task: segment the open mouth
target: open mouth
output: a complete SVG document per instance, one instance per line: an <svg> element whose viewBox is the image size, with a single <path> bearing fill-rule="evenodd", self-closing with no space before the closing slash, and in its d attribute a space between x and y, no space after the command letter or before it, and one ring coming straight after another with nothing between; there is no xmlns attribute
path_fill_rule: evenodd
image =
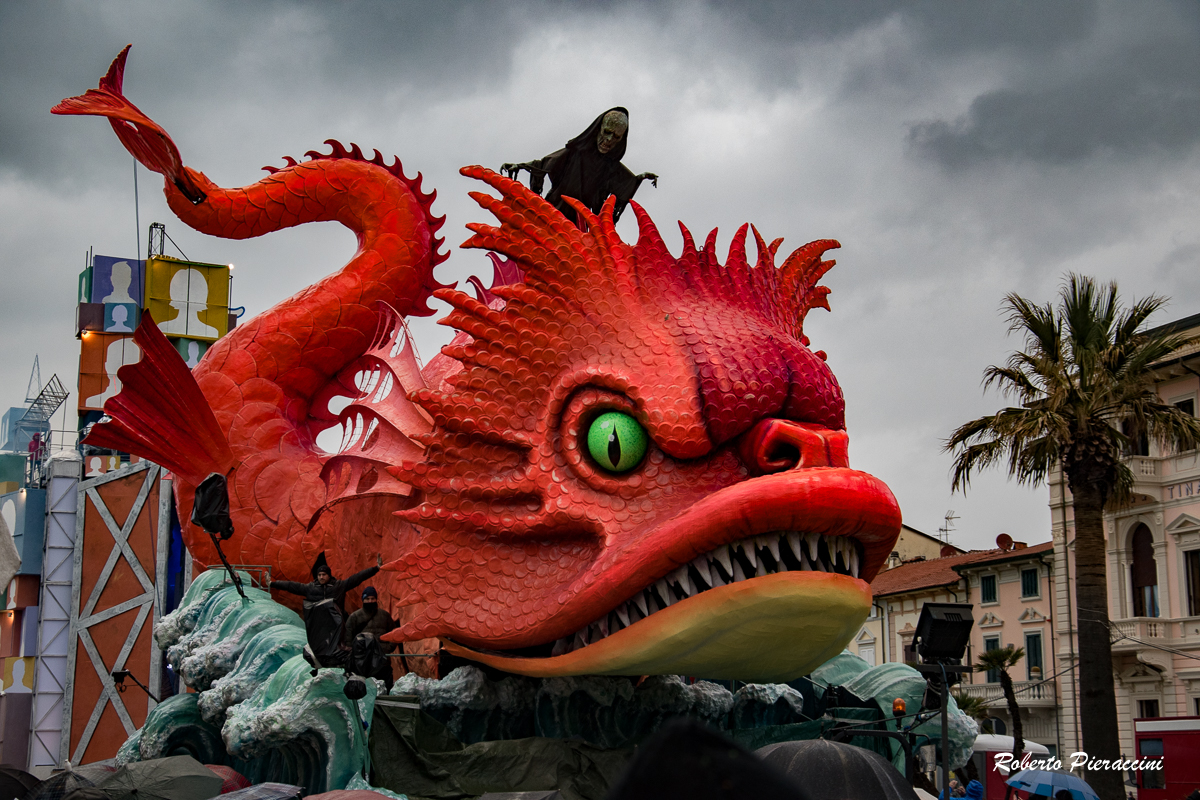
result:
<svg viewBox="0 0 1200 800"><path fill-rule="evenodd" d="M900 511L889 489L875 477L847 468L814 468L748 480L712 494L638 538L632 546L613 554L602 567L605 580L583 585L570 598L571 606L607 609L599 618L576 619L573 633L535 645L503 650L494 643L442 641L449 652L513 673L531 676L680 674L708 678L781 683L802 676L839 653L869 613L871 598L869 584L892 549L900 528Z"/></svg>
<svg viewBox="0 0 1200 800"><path fill-rule="evenodd" d="M821 572L858 578L862 561L861 544L847 535L828 537L817 533L775 532L753 537L720 547L697 558L647 587L605 615L574 633L555 642L551 651L551 656L559 656L598 642L676 603L710 590L754 578L786 572Z"/></svg>

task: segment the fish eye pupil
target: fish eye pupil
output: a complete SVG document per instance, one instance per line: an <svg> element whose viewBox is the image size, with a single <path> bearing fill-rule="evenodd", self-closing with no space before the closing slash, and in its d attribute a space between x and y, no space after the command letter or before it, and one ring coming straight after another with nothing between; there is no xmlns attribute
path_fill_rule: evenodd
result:
<svg viewBox="0 0 1200 800"><path fill-rule="evenodd" d="M643 427L633 416L624 412L610 411L601 414L591 422L586 435L587 450L593 461L606 472L617 473L629 472L640 463L647 449L649 439Z"/></svg>

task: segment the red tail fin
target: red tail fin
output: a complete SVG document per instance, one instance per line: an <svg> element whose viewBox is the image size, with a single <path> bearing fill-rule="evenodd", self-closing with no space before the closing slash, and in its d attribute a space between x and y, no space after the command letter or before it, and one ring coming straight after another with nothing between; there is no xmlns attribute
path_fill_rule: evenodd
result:
<svg viewBox="0 0 1200 800"><path fill-rule="evenodd" d="M205 195L184 167L178 149L168 134L126 98L122 92L125 63L131 45L127 45L112 63L106 75L100 80L98 88L89 90L84 95L65 99L51 109L51 113L67 115L93 115L107 117L117 136L128 151L147 168L164 175L194 204L205 200Z"/></svg>
<svg viewBox="0 0 1200 800"><path fill-rule="evenodd" d="M233 461L233 455L210 407L183 359L157 327L149 313L144 312L133 337L143 353L137 363L124 366L117 372L122 384L121 391L105 403L104 409L110 420L95 425L85 440L86 444L133 453L166 467L196 484L213 471L225 475Z"/></svg>

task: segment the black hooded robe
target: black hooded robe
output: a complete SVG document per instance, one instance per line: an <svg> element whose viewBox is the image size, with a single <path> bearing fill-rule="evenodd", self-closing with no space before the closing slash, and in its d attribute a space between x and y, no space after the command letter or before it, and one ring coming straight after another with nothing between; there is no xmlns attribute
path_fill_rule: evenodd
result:
<svg viewBox="0 0 1200 800"><path fill-rule="evenodd" d="M344 663L348 652L343 646L345 617L344 598L347 592L380 572L377 565L356 573L345 580L334 580L332 575L329 583L322 585L316 579L318 567L328 568L323 552L312 567L313 582L309 583L286 581L271 581L270 588L294 594L303 597L303 612L308 643L320 663L324 666L339 666Z"/></svg>
<svg viewBox="0 0 1200 800"><path fill-rule="evenodd" d="M545 175L550 176L551 188L545 198L573 222L577 222L574 210L563 200L563 196L575 198L597 215L610 194L616 196L614 218L618 218L642 182L620 162L625 153L629 136L629 129L608 154L600 153L597 142L604 116L613 111L618 111L628 116L628 111L623 107L614 107L603 112L580 134L569 141L564 148L527 165L531 168L530 188L539 195L543 191Z"/></svg>

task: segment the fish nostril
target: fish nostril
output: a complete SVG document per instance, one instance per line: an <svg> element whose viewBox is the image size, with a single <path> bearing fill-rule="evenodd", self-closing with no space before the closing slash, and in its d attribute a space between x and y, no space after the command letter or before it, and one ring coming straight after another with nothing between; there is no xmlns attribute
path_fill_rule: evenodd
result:
<svg viewBox="0 0 1200 800"><path fill-rule="evenodd" d="M799 448L792 443L785 440L764 441L764 445L759 451L756 458L756 465L759 471L765 474L784 471L795 468L801 462L801 454Z"/></svg>
<svg viewBox="0 0 1200 800"><path fill-rule="evenodd" d="M762 475L777 473L795 469L828 466L847 466L846 449L847 439L844 431L833 431L814 424L771 418L762 420L743 436L738 446L743 461L753 474Z"/></svg>

